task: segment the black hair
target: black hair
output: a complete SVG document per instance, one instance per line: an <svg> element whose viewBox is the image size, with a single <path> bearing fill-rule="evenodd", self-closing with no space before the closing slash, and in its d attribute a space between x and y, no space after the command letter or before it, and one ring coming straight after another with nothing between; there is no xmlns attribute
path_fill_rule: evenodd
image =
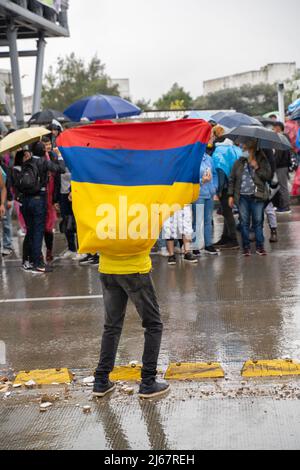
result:
<svg viewBox="0 0 300 470"><path fill-rule="evenodd" d="M44 157L45 155L45 146L43 142L38 142L34 144L33 144L31 148L31 151L34 156L40 157Z"/></svg>
<svg viewBox="0 0 300 470"><path fill-rule="evenodd" d="M275 122L273 126L276 127L280 127L280 128L282 131L282 133L285 129L285 127L283 123L279 121Z"/></svg>
<svg viewBox="0 0 300 470"><path fill-rule="evenodd" d="M51 140L49 136L43 136L42 138L42 142L45 143L51 143Z"/></svg>
<svg viewBox="0 0 300 470"><path fill-rule="evenodd" d="M22 166L23 162L23 161L25 154L24 150L19 150L21 151L16 152L14 160L14 166Z"/></svg>

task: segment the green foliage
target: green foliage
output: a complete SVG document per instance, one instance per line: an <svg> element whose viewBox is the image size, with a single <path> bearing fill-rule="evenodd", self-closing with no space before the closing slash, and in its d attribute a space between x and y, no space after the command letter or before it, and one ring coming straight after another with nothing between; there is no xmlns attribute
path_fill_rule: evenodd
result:
<svg viewBox="0 0 300 470"><path fill-rule="evenodd" d="M51 108L62 111L79 99L96 94L101 94L118 95L118 86L109 86L109 78L105 73L105 65L101 63L97 56L93 57L90 62L86 64L83 59L76 57L73 52L65 57L58 57L55 69L51 66L45 77L42 94L42 105L44 109Z"/></svg>
<svg viewBox="0 0 300 470"><path fill-rule="evenodd" d="M180 109L192 109L193 100L190 94L184 90L184 88L179 86L178 83L174 83L170 90L159 99L154 105L157 110L165 110L178 109L180 103Z"/></svg>
<svg viewBox="0 0 300 470"><path fill-rule="evenodd" d="M276 85L262 84L261 84L255 86L245 85L240 88L227 89L206 95L208 96L201 96L194 101L194 109L234 109L239 112L254 116L257 115L261 115L278 108L278 102L277 89Z"/></svg>
<svg viewBox="0 0 300 470"><path fill-rule="evenodd" d="M151 100L139 99L141 100L136 101L135 105L141 109L143 111L150 111L151 109Z"/></svg>

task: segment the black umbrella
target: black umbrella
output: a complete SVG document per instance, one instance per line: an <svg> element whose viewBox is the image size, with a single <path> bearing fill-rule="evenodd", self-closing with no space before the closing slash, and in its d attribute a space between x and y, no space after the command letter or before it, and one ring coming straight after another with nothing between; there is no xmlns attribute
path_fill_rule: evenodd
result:
<svg viewBox="0 0 300 470"><path fill-rule="evenodd" d="M62 113L62 112L51 109L47 109L45 110L37 113L32 116L28 122L29 126L34 125L46 125L50 124L55 120L62 124L65 123L70 122L70 119Z"/></svg>
<svg viewBox="0 0 300 470"><path fill-rule="evenodd" d="M228 128L233 128L239 126L252 126L254 125L259 126L262 124L258 120L243 113L233 112L220 112L213 115L212 114L211 120L215 121L216 123L224 126Z"/></svg>
<svg viewBox="0 0 300 470"><path fill-rule="evenodd" d="M233 129L223 136L232 139L238 139L242 143L252 139L257 140L258 146L263 149L269 149L288 150L292 148L291 144L287 138L282 134L275 133L275 132L266 128L257 126L241 126Z"/></svg>

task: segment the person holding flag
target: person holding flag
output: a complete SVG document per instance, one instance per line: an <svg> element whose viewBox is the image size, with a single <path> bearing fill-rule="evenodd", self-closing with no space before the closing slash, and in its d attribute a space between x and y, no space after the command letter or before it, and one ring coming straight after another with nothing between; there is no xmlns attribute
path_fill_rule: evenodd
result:
<svg viewBox="0 0 300 470"><path fill-rule="evenodd" d="M64 131L58 139L58 146L72 175L72 190L73 208L77 224L80 253L100 253L100 264L99 268L105 307L105 322L99 363L95 373L94 396L102 397L115 390L115 384L110 381L110 374L114 367L128 300L133 302L141 319L144 330L144 345L142 373L139 396L146 399L164 395L170 387L166 382L157 382L157 366L161 343L163 328L159 307L151 275L152 265L149 253L159 237L163 223L177 211L197 200L199 196L199 172L201 163L211 132L211 125L201 120L183 120L170 122L110 124L96 124L75 129Z"/></svg>

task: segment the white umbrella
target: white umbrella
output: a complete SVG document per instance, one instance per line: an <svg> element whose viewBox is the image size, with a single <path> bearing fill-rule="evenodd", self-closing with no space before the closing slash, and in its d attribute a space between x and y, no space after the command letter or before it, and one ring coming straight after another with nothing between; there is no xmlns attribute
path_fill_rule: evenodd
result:
<svg viewBox="0 0 300 470"><path fill-rule="evenodd" d="M43 136L47 135L51 132L43 127L35 127L31 128L26 128L15 131L11 133L1 140L0 145L0 154L6 152L15 150L25 145L27 145L40 140Z"/></svg>

